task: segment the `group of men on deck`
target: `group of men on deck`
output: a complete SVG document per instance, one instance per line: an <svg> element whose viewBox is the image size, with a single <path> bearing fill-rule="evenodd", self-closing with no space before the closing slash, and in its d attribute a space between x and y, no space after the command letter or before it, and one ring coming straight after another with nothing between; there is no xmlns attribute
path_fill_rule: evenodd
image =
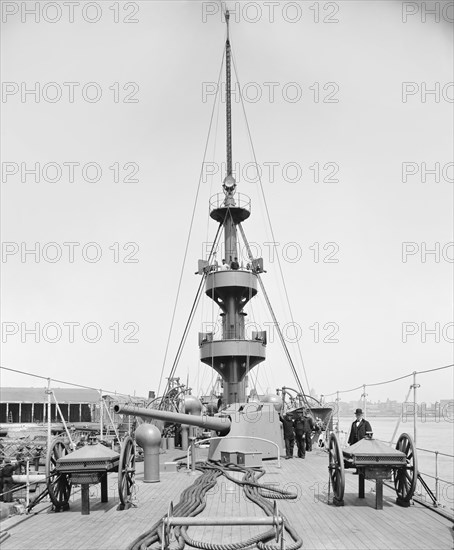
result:
<svg viewBox="0 0 454 550"><path fill-rule="evenodd" d="M313 419L308 414L307 408L300 412L294 413L295 419L288 412L280 418L283 425L284 438L286 453L286 459L293 459L294 445L296 440L298 453L297 456L304 459L307 451L312 451L312 432L318 427L314 425ZM355 412L356 420L352 423L348 440L348 444L352 445L364 438L368 432L373 432L369 422L363 418L363 411L358 408Z"/></svg>
<svg viewBox="0 0 454 550"><path fill-rule="evenodd" d="M297 456L304 459L307 451L312 451L312 433L314 429L314 423L311 417L307 415L307 410L303 409L302 411L295 414L294 420L288 412L281 419L283 426L284 436L286 451L286 459L292 459L293 455L295 440L297 445Z"/></svg>

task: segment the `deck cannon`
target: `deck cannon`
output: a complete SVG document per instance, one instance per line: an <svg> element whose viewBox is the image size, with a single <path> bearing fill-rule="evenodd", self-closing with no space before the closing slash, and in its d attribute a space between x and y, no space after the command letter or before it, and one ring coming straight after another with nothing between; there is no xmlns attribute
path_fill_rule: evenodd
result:
<svg viewBox="0 0 454 550"><path fill-rule="evenodd" d="M199 427L216 432L221 438L211 441L208 458L212 460L221 460L221 452L261 453L262 458L276 458L283 450L283 441L279 416L280 407L274 402L251 403L233 403L223 410L222 415L214 416L187 414L118 404L114 406L115 413L136 416L140 417L145 420L157 420L184 425Z"/></svg>
<svg viewBox="0 0 454 550"><path fill-rule="evenodd" d="M150 419L191 426L200 427L209 430L219 431L219 435L225 435L229 433L232 424L227 416L212 417L205 415L200 416L184 413L173 412L134 406L120 405L118 404L114 406L114 412L118 414L123 414L131 416L138 416L149 421Z"/></svg>

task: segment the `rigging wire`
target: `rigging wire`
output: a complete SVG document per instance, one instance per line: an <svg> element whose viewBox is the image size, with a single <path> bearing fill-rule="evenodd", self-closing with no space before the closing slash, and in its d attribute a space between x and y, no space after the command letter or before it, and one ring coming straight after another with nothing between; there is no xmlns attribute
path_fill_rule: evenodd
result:
<svg viewBox="0 0 454 550"><path fill-rule="evenodd" d="M200 189L208 147L215 110L217 97L219 93L222 70L224 62L225 51L223 51L221 66L218 77L217 89L212 111L210 121L204 152L195 199L193 207L188 235L183 259L180 274L177 292L175 299L166 347L157 392L159 394L163 376L170 343L171 336L173 328L182 282L189 246L195 215Z"/></svg>
<svg viewBox="0 0 454 550"><path fill-rule="evenodd" d="M93 387L72 382L65 381L58 379L44 376L4 366L0 366L0 370L1 369L20 374L45 380L48 382L50 381L79 388L86 389L94 390L98 392L100 391L100 388ZM129 394L122 393L105 389L101 389L104 393L116 395L123 397L126 397L130 399L147 399L144 397L140 397L132 396Z"/></svg>
<svg viewBox="0 0 454 550"><path fill-rule="evenodd" d="M348 393L363 388L364 385L368 387L378 386L387 384L411 377L415 374L422 374L442 370L454 367L454 363L449 365L447 365L431 369L424 370L420 371L416 371L399 377L388 380L370 384L363 384L357 387L351 389L345 390L341 390L333 392L328 394L324 394L324 397L329 397L338 394L344 393Z"/></svg>
<svg viewBox="0 0 454 550"><path fill-rule="evenodd" d="M194 317L197 309L198 304L202 295L203 287L208 273L204 272L199 284L196 295L191 308L189 316L184 329L183 333L171 370L164 392L164 396L170 388L170 380L174 375L189 332ZM223 224L219 223L215 238L207 261L210 261L213 255L213 252L216 248L222 226Z"/></svg>
<svg viewBox="0 0 454 550"><path fill-rule="evenodd" d="M256 276L259 282L261 288L274 323L275 323L279 337L293 373L298 386L306 405L310 408L298 374L290 354L281 330L278 323L273 309L266 291L262 280L259 273L256 273ZM253 259L252 252L245 234L241 223L239 223L238 226L244 242L245 242L249 257L252 263Z"/></svg>
<svg viewBox="0 0 454 550"><path fill-rule="evenodd" d="M10 367L0 366L0 369L44 380L80 388L94 390L99 392L100 389L94 387L45 376L39 375L18 369L15 369ZM364 384L368 387L383 385L411 377L415 374L423 374L443 370L454 367L454 364L449 364L444 366L413 372L403 376L371 384ZM117 395L122 397L126 397L132 400L135 399L146 399L138 396L134 396L116 391L105 389L103 391L109 394ZM333 395L355 391L362 388L363 385L347 390L341 390L327 394L324 394L324 397L329 397ZM261 386L261 385L258 381L258 385Z"/></svg>
<svg viewBox="0 0 454 550"><path fill-rule="evenodd" d="M219 120L220 107L221 103L220 98L220 93L216 96L219 100L217 102L216 119L214 133L214 141L213 145L212 158L216 159L217 136L218 132ZM208 368L203 362L201 368L200 364L200 360L196 357L197 378L198 394L203 395L204 393L200 384L200 372L202 369L202 380L204 379ZM208 242L209 234L210 222L210 218L208 215L207 219L206 234L206 242ZM213 173L210 176L210 189L209 196L211 197L213 189ZM202 301L201 316L201 326L203 322L204 312L204 301ZM214 305L212 302L211 307L211 316L213 322L214 310ZM223 58L221 68L221 72L222 72L224 61L224 56ZM218 251L216 248L216 258L218 261ZM213 370L211 374L213 377Z"/></svg>
<svg viewBox="0 0 454 550"><path fill-rule="evenodd" d="M240 98L249 139L255 164L257 169L257 175L265 208L266 214L270 228L273 243L277 242L276 241L267 203L262 182L261 175L255 152L248 120L247 117L241 89L240 81L236 65L234 53L232 48L232 60L235 73L238 84ZM282 281L285 295L293 327L295 325L287 289L279 256L279 254L276 254L278 266ZM309 391L310 387L304 362L302 355L299 339L297 339L297 346L304 375L308 390Z"/></svg>

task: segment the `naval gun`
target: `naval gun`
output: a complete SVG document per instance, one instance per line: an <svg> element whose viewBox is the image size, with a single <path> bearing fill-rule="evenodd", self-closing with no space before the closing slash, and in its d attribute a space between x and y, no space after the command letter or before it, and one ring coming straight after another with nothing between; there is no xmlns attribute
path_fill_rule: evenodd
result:
<svg viewBox="0 0 454 550"><path fill-rule="evenodd" d="M162 421L198 427L219 432L219 435L228 435L232 424L227 416L212 417L205 415L200 416L191 414L174 412L135 406L121 405L118 404L113 407L115 413L141 417L143 419L162 420Z"/></svg>
<svg viewBox="0 0 454 550"><path fill-rule="evenodd" d="M277 458L283 451L283 442L279 414L282 407L282 402L271 401L266 402L232 403L219 415L213 416L180 413L120 404L114 406L115 413L140 417L146 421L159 420L183 425L200 427L215 432L214 436L221 436L216 439L210 441L210 445L208 459L213 460L221 460L221 452L261 453L262 458Z"/></svg>

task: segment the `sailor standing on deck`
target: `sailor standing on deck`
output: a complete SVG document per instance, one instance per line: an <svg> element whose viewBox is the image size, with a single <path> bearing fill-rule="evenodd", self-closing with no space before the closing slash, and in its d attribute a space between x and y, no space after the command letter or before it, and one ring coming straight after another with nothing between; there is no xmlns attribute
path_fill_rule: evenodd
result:
<svg viewBox="0 0 454 550"><path fill-rule="evenodd" d="M286 459L293 459L293 454L295 439L295 434L292 420L288 412L284 414L286 415L280 417L283 427L285 445L286 453Z"/></svg>
<svg viewBox="0 0 454 550"><path fill-rule="evenodd" d="M312 419L308 414L308 410L304 408L303 413L303 419L305 423L305 447L306 451L312 451L312 433L314 429L314 423Z"/></svg>
<svg viewBox="0 0 454 550"><path fill-rule="evenodd" d="M355 410L356 420L352 423L350 433L348 440L348 444L352 445L356 443L365 437L367 432L372 432L371 426L369 422L363 418L363 413L362 409L358 408Z"/></svg>
<svg viewBox="0 0 454 550"><path fill-rule="evenodd" d="M306 435L306 422L304 418L302 413L299 413L296 418L293 424L294 426L297 447L298 449L298 457L305 459L306 449L305 437Z"/></svg>

